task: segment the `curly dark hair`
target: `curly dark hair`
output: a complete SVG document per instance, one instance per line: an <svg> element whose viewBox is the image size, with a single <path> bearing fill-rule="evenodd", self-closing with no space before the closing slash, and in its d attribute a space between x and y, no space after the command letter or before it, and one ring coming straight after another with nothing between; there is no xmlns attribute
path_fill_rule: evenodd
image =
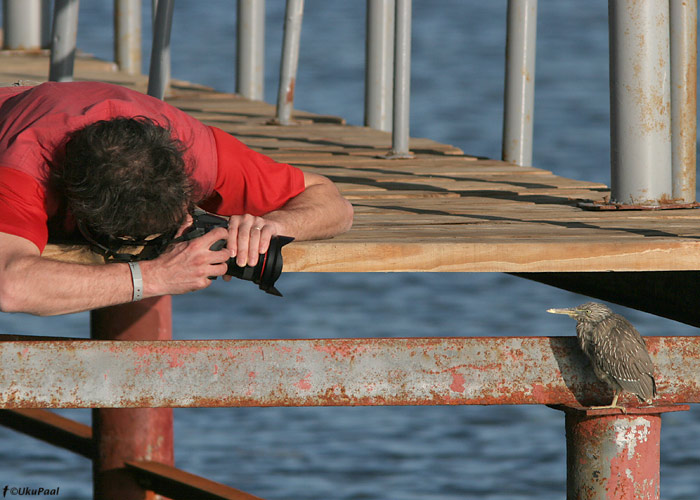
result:
<svg viewBox="0 0 700 500"><path fill-rule="evenodd" d="M174 230L182 224L192 202L193 187L184 158L185 146L171 134L170 130L145 117L120 117L96 122L71 133L66 142L64 160L51 173L51 183L65 199L68 208L76 219L98 234L114 236L125 236L142 239L151 235Z"/></svg>

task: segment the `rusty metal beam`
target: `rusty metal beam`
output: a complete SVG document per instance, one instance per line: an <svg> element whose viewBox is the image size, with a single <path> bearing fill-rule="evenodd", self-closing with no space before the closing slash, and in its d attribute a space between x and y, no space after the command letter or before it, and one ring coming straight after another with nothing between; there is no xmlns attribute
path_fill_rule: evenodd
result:
<svg viewBox="0 0 700 500"><path fill-rule="evenodd" d="M18 410L0 410L0 424L14 430L76 453L90 459L94 458L95 451L92 439L92 431L91 427L48 411L35 409L20 409Z"/></svg>
<svg viewBox="0 0 700 500"><path fill-rule="evenodd" d="M158 462L140 461L126 461L126 469L136 477L137 481L146 489L173 500L187 500L195 498L199 500L262 500L261 498L225 485L197 476Z"/></svg>
<svg viewBox="0 0 700 500"><path fill-rule="evenodd" d="M501 404L568 404L584 406L608 402L611 395L606 387L598 383L572 337L505 337L497 338L419 338L373 339L167 341L74 341L0 342L0 408L116 407L198 407L263 406ZM700 403L700 337L646 337L656 369L659 396L657 403Z"/></svg>

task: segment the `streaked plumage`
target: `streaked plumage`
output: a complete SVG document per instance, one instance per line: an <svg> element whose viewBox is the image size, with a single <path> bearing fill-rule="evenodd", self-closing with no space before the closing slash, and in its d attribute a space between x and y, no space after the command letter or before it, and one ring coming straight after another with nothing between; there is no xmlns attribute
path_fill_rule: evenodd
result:
<svg viewBox="0 0 700 500"><path fill-rule="evenodd" d="M615 393L612 404L605 407L618 408L617 400L622 390L636 395L640 401L650 404L656 395L656 387L653 372L654 368L643 339L634 326L624 317L611 311L607 306L599 303L589 302L573 308L565 309L548 309L550 313L569 315L577 321L576 331L580 347L590 360L597 377L608 384Z"/></svg>

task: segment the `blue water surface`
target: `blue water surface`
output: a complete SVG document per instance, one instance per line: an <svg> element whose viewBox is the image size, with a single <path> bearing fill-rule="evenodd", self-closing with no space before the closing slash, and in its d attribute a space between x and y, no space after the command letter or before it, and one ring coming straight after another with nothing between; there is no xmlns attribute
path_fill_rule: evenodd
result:
<svg viewBox="0 0 700 500"><path fill-rule="evenodd" d="M176 466L269 499L436 499L560 499L565 497L566 463L563 414L547 408L530 406L458 407L258 408L175 409ZM176 339L462 336L574 335L574 322L547 314L546 308L573 306L587 298L507 275L494 273L337 274L289 273L278 280L285 299L264 295L249 283L217 281L205 291L174 298L174 335ZM500 158L506 1L413 0L411 135L456 145L471 154ZM567 177L609 183L609 125L607 1L562 0L539 3L534 165ZM365 2L306 0L295 107L345 117L351 125L363 123ZM172 42L173 77L233 92L235 73L235 2L220 0L200 1L176 1ZM0 427L0 484L61 487L61 498L86 499L92 497L90 461ZM666 499L699 499L700 417L696 409L664 416L662 444L662 497ZM112 59L111 1L81 2L78 43L81 49L106 59ZM50 318L0 314L0 332L89 337L87 313ZM284 12L283 0L267 0L266 101L275 102ZM696 328L613 305L647 335L696 335ZM150 2L144 2L144 72L150 49ZM90 424L89 410L63 410L59 413Z"/></svg>

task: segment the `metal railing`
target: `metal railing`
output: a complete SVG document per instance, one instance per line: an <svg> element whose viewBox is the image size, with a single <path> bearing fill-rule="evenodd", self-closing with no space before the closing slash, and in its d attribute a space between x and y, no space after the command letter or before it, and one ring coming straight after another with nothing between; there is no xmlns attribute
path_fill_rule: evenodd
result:
<svg viewBox="0 0 700 500"><path fill-rule="evenodd" d="M465 405L545 404L564 412L567 438L567 499L658 499L660 490L660 456L661 414L689 409L685 403L700 403L700 339L696 337L646 337L661 392L653 406L628 406L625 414L616 409L591 409L584 406L610 400L610 388L596 379L574 337L425 338L173 341L43 340L15 337L0 340L0 423L97 460L109 453L107 448L97 453L99 434L93 438L90 428L39 412L7 411L25 408L110 408L96 412L141 411L142 407L298 406ZM146 488L177 498L255 498L220 485L220 496L193 496L186 487L203 484L169 465L146 462L133 456L125 458L127 471L148 482ZM158 428L152 425L133 428L143 442L153 438ZM97 414L101 433L106 425L115 425L117 416ZM135 438L122 432L123 441Z"/></svg>

